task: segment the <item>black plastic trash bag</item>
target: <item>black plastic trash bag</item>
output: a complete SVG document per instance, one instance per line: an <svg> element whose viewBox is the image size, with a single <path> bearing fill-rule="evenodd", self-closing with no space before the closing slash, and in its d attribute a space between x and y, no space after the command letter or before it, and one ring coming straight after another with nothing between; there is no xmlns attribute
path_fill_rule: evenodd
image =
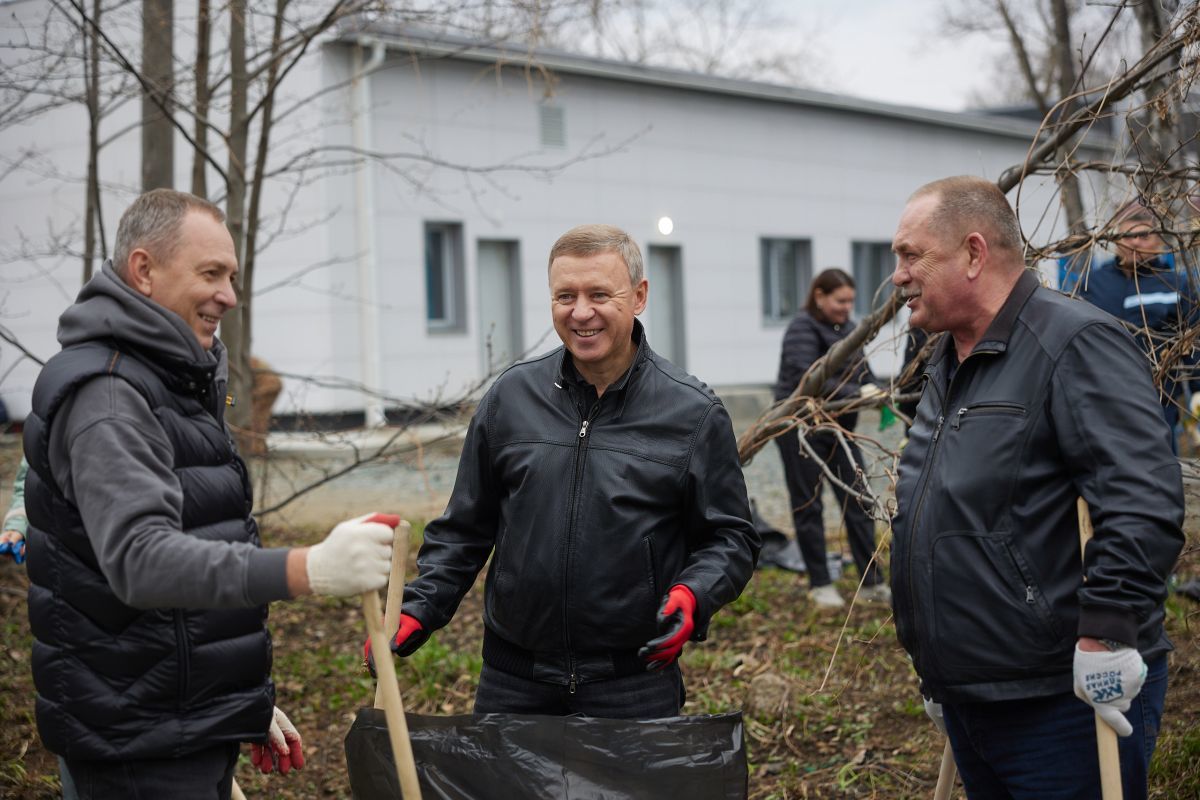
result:
<svg viewBox="0 0 1200 800"><path fill-rule="evenodd" d="M506 714L442 716L406 715L424 800L494 800L513 797L525 800L610 800L677 797L692 800L744 800L749 790L742 718L740 712L721 715L677 717L649 721ZM357 800L394 800L401 797L382 709L361 709L344 742L352 795Z"/></svg>
<svg viewBox="0 0 1200 800"><path fill-rule="evenodd" d="M772 566L796 572L806 572L806 566L795 539L791 539L765 521L758 512L755 501L750 499L751 521L761 540L761 548L757 563L758 568Z"/></svg>

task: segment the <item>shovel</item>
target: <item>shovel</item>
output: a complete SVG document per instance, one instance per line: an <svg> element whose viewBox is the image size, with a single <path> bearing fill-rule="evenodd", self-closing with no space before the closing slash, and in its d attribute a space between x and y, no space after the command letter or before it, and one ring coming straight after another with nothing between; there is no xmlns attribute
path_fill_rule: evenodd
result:
<svg viewBox="0 0 1200 800"><path fill-rule="evenodd" d="M398 626L409 540L410 525L395 515L377 514L366 520L386 524L396 529L393 546L390 578L387 593L387 619L381 609L377 592L372 591L362 594L363 609L377 675L375 707L384 709L397 777L405 800L421 800L421 792L402 702L386 631L394 630Z"/></svg>
<svg viewBox="0 0 1200 800"><path fill-rule="evenodd" d="M1097 748L1101 778L1102 800L1123 800L1123 791L1121 781L1117 737L1116 732L1096 713L1095 718L1097 741ZM1088 506L1084 498L1079 498L1077 505L1081 554L1082 559L1088 542L1094 536Z"/></svg>
<svg viewBox="0 0 1200 800"><path fill-rule="evenodd" d="M934 796L934 800L950 800L957 772L951 744L947 737L942 757Z"/></svg>

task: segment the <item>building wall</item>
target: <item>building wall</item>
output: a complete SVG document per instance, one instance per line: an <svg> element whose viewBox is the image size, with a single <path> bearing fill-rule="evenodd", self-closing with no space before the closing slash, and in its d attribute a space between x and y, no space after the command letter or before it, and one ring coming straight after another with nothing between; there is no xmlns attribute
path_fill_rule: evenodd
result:
<svg viewBox="0 0 1200 800"><path fill-rule="evenodd" d="M372 363L378 367L378 388L395 400L427 402L456 398L485 377L475 248L481 238L518 242L523 343L535 353L558 346L549 319L545 256L560 233L582 222L608 222L624 228L642 244L681 247L687 368L715 387L766 385L774 379L783 324L763 321L759 253L763 236L810 239L814 272L831 265L850 269L852 241L889 242L906 196L921 183L950 174L971 173L991 178L1024 158L1029 143L1021 138L861 113L558 72L550 79L535 70L451 59L415 60L407 53L390 52L382 69L368 77L367 112L355 117L352 48L328 42L290 76L277 108L296 107L273 135L268 169L289 168L272 181L263 201L265 247L255 269L254 352L288 376L276 411L309 413L362 408L355 385L370 381ZM7 247L27 236L30 258L13 258L0 266L0 321L42 358L55 353L54 322L79 289L79 259L67 256L37 257L34 241L79 224L83 211L81 185L51 176L51 172L83 174L85 125L81 109L68 109L0 134L5 154L35 142L49 167L0 180L0 234ZM431 331L426 318L424 227L427 222L460 223L463 233L464 325L455 331ZM117 218L139 183L136 127L106 149L101 172L107 183L105 214L110 246ZM0 345L0 395L15 417L25 414L36 369L29 361L12 369L14 350ZM563 110L565 146L542 146L539 111L543 103ZM371 148L387 158L373 162L366 185L352 153L356 120L368 129ZM901 351L891 330L872 346L872 362L881 375L893 372ZM1021 198L1030 229L1041 219L1051 194L1027 184ZM177 174L185 187L191 158L180 141ZM363 331L364 308L378 311L377 331ZM113 131L131 122L132 107L105 124ZM675 221L670 236L655 229L662 215Z"/></svg>
<svg viewBox="0 0 1200 800"><path fill-rule="evenodd" d="M481 334L477 320L475 245L480 238L512 239L520 242L525 343L541 351L558 345L549 323L545 257L558 234L581 222L608 222L626 229L643 245L673 245L682 248L688 369L714 386L759 385L773 381L783 324L763 322L758 243L763 236L811 239L814 272L828 266L850 267L852 241L889 242L906 196L921 183L949 174L972 173L992 178L1024 157L1029 143L1016 137L960 131L943 126L561 73L550 90L537 74L454 60L422 61L417 68L403 56L390 54L386 68L371 77L371 130L378 150L434 154L445 163L495 170L480 174L404 160L404 178L382 166L374 166L380 301L383 305L383 375L389 393L419 397L438 388L451 394L481 377ZM454 332L429 332L425 322L423 223L430 221L461 223L465 247L466 327ZM544 148L539 141L539 106L548 95L565 114L566 147ZM894 370L903 346L893 345L894 328L872 347L872 363L885 376ZM345 208L354 186L348 174L329 195L336 207ZM1044 207L1048 194L1025 187L1025 208ZM530 166L573 162L549 178L527 170ZM673 218L675 230L665 237L654 226L663 215ZM348 61L347 53L330 48L329 61Z"/></svg>

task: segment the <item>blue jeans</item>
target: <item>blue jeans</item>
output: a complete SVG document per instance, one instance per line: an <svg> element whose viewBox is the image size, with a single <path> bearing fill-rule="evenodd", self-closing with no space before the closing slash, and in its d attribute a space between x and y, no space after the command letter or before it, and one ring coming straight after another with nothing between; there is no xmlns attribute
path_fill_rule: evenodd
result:
<svg viewBox="0 0 1200 800"><path fill-rule="evenodd" d="M656 719L677 716L686 696L678 663L674 663L660 671L639 673L619 678L577 684L575 692L571 693L566 685L531 680L498 670L485 663L481 670L474 708L474 713L508 713L562 716L573 714L612 719Z"/></svg>
<svg viewBox="0 0 1200 800"><path fill-rule="evenodd" d="M943 712L958 769L969 800L1097 800L1101 795L1093 708L1071 694L1002 702L943 704ZM1149 662L1146 682L1125 716L1134 728L1131 737L1118 737L1124 800L1144 800L1147 796L1148 771L1158 735L1167 687L1167 660L1165 655Z"/></svg>

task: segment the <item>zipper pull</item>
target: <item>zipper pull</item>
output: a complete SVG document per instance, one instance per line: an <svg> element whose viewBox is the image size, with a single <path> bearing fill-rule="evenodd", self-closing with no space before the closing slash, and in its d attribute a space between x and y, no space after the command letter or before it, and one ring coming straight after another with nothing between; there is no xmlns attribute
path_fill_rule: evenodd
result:
<svg viewBox="0 0 1200 800"><path fill-rule="evenodd" d="M576 678L574 672L572 672L569 679L569 685L568 689L570 694L574 695L576 692Z"/></svg>
<svg viewBox="0 0 1200 800"><path fill-rule="evenodd" d="M943 426L945 419L944 415L939 415L938 422L932 437L932 443L936 444Z"/></svg>
<svg viewBox="0 0 1200 800"><path fill-rule="evenodd" d="M586 437L589 424L590 420L584 420L581 428L578 435L581 439Z"/></svg>
<svg viewBox="0 0 1200 800"><path fill-rule="evenodd" d="M952 426L955 430L959 429L962 420L964 416L968 411L968 408L962 406L957 412L957 413L952 424Z"/></svg>
<svg viewBox="0 0 1200 800"><path fill-rule="evenodd" d="M1035 603L1033 590L1032 586L1026 586L1026 602L1030 604Z"/></svg>

